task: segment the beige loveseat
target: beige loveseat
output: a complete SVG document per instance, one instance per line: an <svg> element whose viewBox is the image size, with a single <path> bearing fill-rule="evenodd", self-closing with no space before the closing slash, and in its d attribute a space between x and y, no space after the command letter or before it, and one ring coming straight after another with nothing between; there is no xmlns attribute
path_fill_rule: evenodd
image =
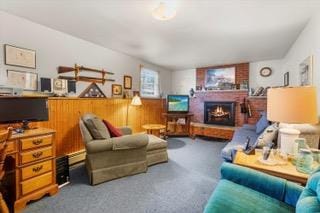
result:
<svg viewBox="0 0 320 213"><path fill-rule="evenodd" d="M111 138L108 130L101 119L95 115L90 113L87 113L81 117L79 125L85 146L86 152L86 160L85 162L91 184L93 185L117 178L140 173L147 171L147 166L153 165L159 163L168 161L167 148L167 142L153 135L141 134L133 134L129 127L119 128L123 135L124 136Z"/></svg>

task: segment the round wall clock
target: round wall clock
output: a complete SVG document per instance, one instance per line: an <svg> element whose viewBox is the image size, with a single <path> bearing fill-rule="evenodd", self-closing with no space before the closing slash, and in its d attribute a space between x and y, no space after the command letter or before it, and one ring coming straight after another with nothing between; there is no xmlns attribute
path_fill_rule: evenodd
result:
<svg viewBox="0 0 320 213"><path fill-rule="evenodd" d="M264 77L267 77L271 75L272 73L272 71L270 67L263 67L260 71L260 75Z"/></svg>

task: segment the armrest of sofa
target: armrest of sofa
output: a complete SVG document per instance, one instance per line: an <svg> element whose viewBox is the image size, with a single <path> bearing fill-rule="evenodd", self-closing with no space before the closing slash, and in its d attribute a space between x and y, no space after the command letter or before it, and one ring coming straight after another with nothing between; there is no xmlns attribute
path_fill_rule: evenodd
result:
<svg viewBox="0 0 320 213"><path fill-rule="evenodd" d="M110 139L105 139L103 140L93 140L85 144L86 148L86 152L89 154L100 152L107 151L111 151L113 147L113 145L110 141Z"/></svg>
<svg viewBox="0 0 320 213"><path fill-rule="evenodd" d="M148 145L148 136L145 134L137 134L133 135L127 135L120 137L116 137L109 139L112 143L112 149L115 150L136 149L134 148L138 148L145 147Z"/></svg>
<svg viewBox="0 0 320 213"><path fill-rule="evenodd" d="M244 167L229 163L223 163L221 168L221 172L222 178L247 187L259 192L267 195L281 201L288 202L289 205L295 206L297 200L295 199L299 197L302 190L297 184L293 185L289 184L288 185L286 180L281 178L275 177L252 169Z"/></svg>
<svg viewBox="0 0 320 213"><path fill-rule="evenodd" d="M132 133L132 129L129 127L120 127L118 128L123 135L131 135Z"/></svg>

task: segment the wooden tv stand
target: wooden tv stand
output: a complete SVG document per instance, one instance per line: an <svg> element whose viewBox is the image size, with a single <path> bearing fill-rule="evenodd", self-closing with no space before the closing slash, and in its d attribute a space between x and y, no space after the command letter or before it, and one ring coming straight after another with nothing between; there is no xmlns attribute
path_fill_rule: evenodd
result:
<svg viewBox="0 0 320 213"><path fill-rule="evenodd" d="M166 125L165 132L165 136L191 136L190 133L190 125L193 114L189 113L164 113L162 114L165 119L165 127ZM182 124L178 122L179 120L180 119L184 119L185 122ZM174 128L169 128L172 126Z"/></svg>

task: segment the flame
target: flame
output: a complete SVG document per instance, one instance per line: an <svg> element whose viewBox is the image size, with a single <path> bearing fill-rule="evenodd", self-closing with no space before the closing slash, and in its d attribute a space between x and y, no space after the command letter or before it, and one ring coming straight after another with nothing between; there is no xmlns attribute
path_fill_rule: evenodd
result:
<svg viewBox="0 0 320 213"><path fill-rule="evenodd" d="M230 116L230 112L224 111L222 107L221 106L217 106L214 111L210 112L210 116L211 115L215 117L221 117Z"/></svg>

